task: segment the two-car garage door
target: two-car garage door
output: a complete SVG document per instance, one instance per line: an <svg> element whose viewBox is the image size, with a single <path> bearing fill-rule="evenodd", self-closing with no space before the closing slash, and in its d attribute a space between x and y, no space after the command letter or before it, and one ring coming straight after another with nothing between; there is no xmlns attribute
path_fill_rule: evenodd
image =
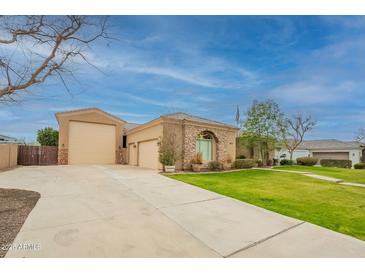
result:
<svg viewBox="0 0 365 274"><path fill-rule="evenodd" d="M94 123L70 121L69 126L69 151L68 160L69 164L115 164L116 134L116 129L114 125L110 125Z"/></svg>
<svg viewBox="0 0 365 274"><path fill-rule="evenodd" d="M157 169L159 161L158 160L158 145L157 140L152 140L148 141L140 142L138 146L138 164L139 166L148 168Z"/></svg>
<svg viewBox="0 0 365 274"><path fill-rule="evenodd" d="M319 161L323 159L327 159L342 160L349 160L349 152L313 152L313 157L318 159Z"/></svg>
<svg viewBox="0 0 365 274"><path fill-rule="evenodd" d="M136 165L142 167L154 169L158 169L159 168L158 151L158 141L159 140L156 139L152 140L147 140L138 142L138 144L130 143L128 152L129 156L129 161L128 161L130 165Z"/></svg>

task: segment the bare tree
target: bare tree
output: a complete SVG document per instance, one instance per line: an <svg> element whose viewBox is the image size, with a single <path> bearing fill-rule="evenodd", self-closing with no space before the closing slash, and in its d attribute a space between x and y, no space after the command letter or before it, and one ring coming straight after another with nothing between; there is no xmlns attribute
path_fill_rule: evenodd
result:
<svg viewBox="0 0 365 274"><path fill-rule="evenodd" d="M361 142L365 141L365 128L361 128L361 130L360 128L355 138L355 141Z"/></svg>
<svg viewBox="0 0 365 274"><path fill-rule="evenodd" d="M72 61L77 63L84 62L91 64L88 60L86 52L90 44L99 38L109 38L106 32L106 17L68 16L2 16L0 19L0 101L15 101L15 95L18 95L35 85L45 82L50 76L58 76L64 86L68 90L64 76L67 73L73 74L73 69L66 65Z"/></svg>
<svg viewBox="0 0 365 274"><path fill-rule="evenodd" d="M313 129L316 124L316 122L311 118L313 117L309 116L304 117L304 115L299 113L295 115L291 118L287 118L286 120L288 127L286 134L284 138L285 145L290 155L290 160L292 160L294 152L303 141L305 134Z"/></svg>

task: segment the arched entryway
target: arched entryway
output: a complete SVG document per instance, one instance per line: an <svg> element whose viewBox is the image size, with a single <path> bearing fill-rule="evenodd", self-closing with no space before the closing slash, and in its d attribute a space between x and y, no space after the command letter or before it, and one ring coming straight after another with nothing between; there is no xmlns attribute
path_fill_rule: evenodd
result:
<svg viewBox="0 0 365 274"><path fill-rule="evenodd" d="M217 159L217 150L216 152L217 144L217 139L213 133L209 131L203 131L197 136L196 143L196 153L201 153L202 155L203 161L206 162L213 161Z"/></svg>

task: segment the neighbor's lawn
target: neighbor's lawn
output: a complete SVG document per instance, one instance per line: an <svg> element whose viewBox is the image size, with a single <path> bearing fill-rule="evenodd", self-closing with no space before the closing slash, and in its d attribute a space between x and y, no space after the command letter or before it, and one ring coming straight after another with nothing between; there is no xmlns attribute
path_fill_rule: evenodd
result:
<svg viewBox="0 0 365 274"><path fill-rule="evenodd" d="M297 171L312 172L317 174L331 177L344 180L345 181L354 183L365 184L365 170L348 169L344 168L319 167L315 166L312 167L308 166L280 166L274 168L276 169L289 170Z"/></svg>
<svg viewBox="0 0 365 274"><path fill-rule="evenodd" d="M313 223L321 226L365 240L365 188L340 185L303 176L299 174L286 173L260 170L244 170L239 172L206 174L184 174L168 175L169 177L252 204L289 216Z"/></svg>

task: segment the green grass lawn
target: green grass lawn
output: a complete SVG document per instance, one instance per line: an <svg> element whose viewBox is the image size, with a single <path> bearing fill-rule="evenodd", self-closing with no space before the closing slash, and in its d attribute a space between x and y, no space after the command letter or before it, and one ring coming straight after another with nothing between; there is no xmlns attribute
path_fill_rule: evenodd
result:
<svg viewBox="0 0 365 274"><path fill-rule="evenodd" d="M321 167L313 166L314 167L308 166L280 166L274 168L276 169L289 170L297 171L312 172L317 174L331 177L344 180L345 181L354 183L365 184L365 170L348 169L344 168Z"/></svg>
<svg viewBox="0 0 365 274"><path fill-rule="evenodd" d="M268 171L262 170L244 170L236 172L201 174L176 174L167 176L205 189L209 190L280 213L292 217L296 218L365 240L365 188L341 185L315 179L298 174Z"/></svg>

